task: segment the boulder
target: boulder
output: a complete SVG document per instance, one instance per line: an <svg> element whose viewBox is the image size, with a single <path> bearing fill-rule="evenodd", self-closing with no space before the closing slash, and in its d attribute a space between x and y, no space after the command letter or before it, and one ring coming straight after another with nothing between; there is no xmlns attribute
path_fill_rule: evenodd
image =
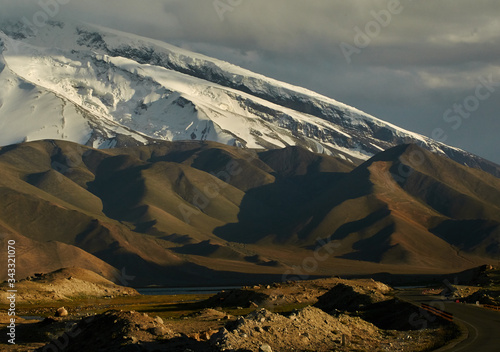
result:
<svg viewBox="0 0 500 352"><path fill-rule="evenodd" d="M56 310L55 315L57 317L63 317L68 316L68 311L63 307L61 307Z"/></svg>
<svg viewBox="0 0 500 352"><path fill-rule="evenodd" d="M267 344L264 344L259 347L259 352L272 352L272 348Z"/></svg>

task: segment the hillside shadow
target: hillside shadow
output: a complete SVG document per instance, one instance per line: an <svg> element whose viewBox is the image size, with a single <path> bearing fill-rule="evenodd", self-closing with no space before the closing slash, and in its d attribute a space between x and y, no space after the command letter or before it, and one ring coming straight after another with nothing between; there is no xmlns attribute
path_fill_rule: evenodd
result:
<svg viewBox="0 0 500 352"><path fill-rule="evenodd" d="M390 239L395 230L395 224L390 224L368 238L357 241L353 246L353 252L345 254L341 258L356 260L368 261L378 263L382 261L383 257L390 249L396 246L390 244Z"/></svg>
<svg viewBox="0 0 500 352"><path fill-rule="evenodd" d="M496 259L500 253L500 223L493 220L474 219L464 220L452 220L446 220L430 230L430 232L461 250L467 251L469 248L480 249L483 255L489 256Z"/></svg>
<svg viewBox="0 0 500 352"><path fill-rule="evenodd" d="M103 206L103 213L114 220L135 222L139 221L147 210L147 206L137 206L144 195L145 191L145 186L143 177L141 172L149 167L149 165L135 165L132 163L138 163L128 156L121 155L104 159L97 169L94 181L88 182L87 185L89 191L101 199Z"/></svg>
<svg viewBox="0 0 500 352"><path fill-rule="evenodd" d="M295 235L300 239L307 238L311 231L319 225L334 207L349 199L355 199L370 193L372 189L367 170L360 170L354 174L327 172L323 173L319 172L305 175L285 177L277 177L274 183L252 189L247 191L241 203L238 218L238 222L224 225L215 229L214 234L225 240L243 243L254 243L271 235L276 242L283 243ZM351 187L354 181L356 187Z"/></svg>

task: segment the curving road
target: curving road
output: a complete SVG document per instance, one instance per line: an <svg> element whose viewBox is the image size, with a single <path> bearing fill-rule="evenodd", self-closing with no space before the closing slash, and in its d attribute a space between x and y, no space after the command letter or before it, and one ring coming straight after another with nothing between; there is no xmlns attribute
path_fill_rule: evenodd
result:
<svg viewBox="0 0 500 352"><path fill-rule="evenodd" d="M466 334L460 340L453 343L436 351L443 352L500 352L500 312L490 310L473 305L441 300L439 296L425 296L420 294L420 290L411 289L413 290L403 290L397 295L401 299L406 300L420 306L422 302L444 310L454 315L454 319L462 328Z"/></svg>

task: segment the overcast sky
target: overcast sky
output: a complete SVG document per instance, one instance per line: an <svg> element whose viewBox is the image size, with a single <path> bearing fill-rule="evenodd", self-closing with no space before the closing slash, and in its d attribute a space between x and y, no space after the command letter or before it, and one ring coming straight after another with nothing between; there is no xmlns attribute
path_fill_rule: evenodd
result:
<svg viewBox="0 0 500 352"><path fill-rule="evenodd" d="M60 3L60 15L79 19L159 39L236 64L274 78L309 88L405 128L440 140L500 163L500 139L497 135L500 129L500 0L231 0L18 0L0 0L0 16L33 16L43 3Z"/></svg>

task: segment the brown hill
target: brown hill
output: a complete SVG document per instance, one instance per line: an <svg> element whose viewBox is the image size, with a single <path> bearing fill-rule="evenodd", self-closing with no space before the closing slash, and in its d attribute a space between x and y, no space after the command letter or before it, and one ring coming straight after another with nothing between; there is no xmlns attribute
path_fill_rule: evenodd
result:
<svg viewBox="0 0 500 352"><path fill-rule="evenodd" d="M0 236L0 247L7 249L8 241L15 240L16 255L15 259L17 264L16 269L16 276L18 280L34 275L36 273L48 273L64 267L77 267L90 270L115 283L119 283L120 272L112 266L91 254L75 246L56 241L39 241L30 239L21 235L10 232ZM0 281L7 280L7 271L3 270Z"/></svg>
<svg viewBox="0 0 500 352"><path fill-rule="evenodd" d="M64 300L86 297L98 297L132 295L138 295L138 292L134 289L117 285L92 271L80 268L73 267L71 268L64 268L42 275L38 274L33 277L29 277L16 283L17 294L16 295L16 301L26 303L35 303L43 301ZM6 295L2 295L1 300L3 304L8 302Z"/></svg>
<svg viewBox="0 0 500 352"><path fill-rule="evenodd" d="M364 163L356 165L341 159L313 153L298 147L258 152L207 142L166 142L137 147L100 150L61 141L38 141L0 148L0 224L8 232L39 245L38 260L26 259L19 264L26 273L37 271L37 262L46 263L40 267L52 270L58 262L46 259L73 252L75 264L102 273L109 278L111 267L134 278L129 284L190 284L239 283L316 275L351 274L375 272L413 273L450 272L493 261L500 253L498 236L500 229L500 180L482 171L465 167L413 145L402 145L383 152Z"/></svg>

